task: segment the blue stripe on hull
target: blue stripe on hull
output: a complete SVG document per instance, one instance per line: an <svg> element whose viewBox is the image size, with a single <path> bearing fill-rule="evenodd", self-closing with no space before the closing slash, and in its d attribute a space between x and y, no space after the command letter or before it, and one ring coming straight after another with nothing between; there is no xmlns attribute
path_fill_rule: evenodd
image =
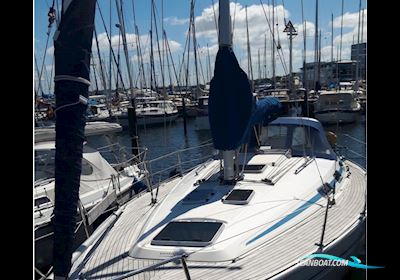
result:
<svg viewBox="0 0 400 280"><path fill-rule="evenodd" d="M257 236L246 242L246 246L257 240L262 237L279 227L295 217L305 210L309 208L310 206L316 202L322 197L320 193L317 193L316 195L309 200L303 204L290 214L285 217L266 230L259 234Z"/></svg>

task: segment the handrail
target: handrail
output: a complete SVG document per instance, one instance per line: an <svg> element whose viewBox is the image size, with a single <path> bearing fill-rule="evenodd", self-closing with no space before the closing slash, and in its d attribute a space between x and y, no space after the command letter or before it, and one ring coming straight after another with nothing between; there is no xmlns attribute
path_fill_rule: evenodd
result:
<svg viewBox="0 0 400 280"><path fill-rule="evenodd" d="M168 263L180 260L182 262L182 266L185 273L187 279L189 280L191 279L189 273L188 268L186 264L185 258L187 258L187 254L183 254L181 255L175 256L152 265L139 269L128 272L118 277L111 279L114 280L122 280L128 278L128 277L136 275L146 271L151 270Z"/></svg>
<svg viewBox="0 0 400 280"><path fill-rule="evenodd" d="M159 160L179 153L184 152L195 149L203 147L210 146L212 145L212 143L208 143L206 144L201 145L194 147L187 148L185 149L180 149L175 151L162 156L156 158L148 161L146 162L151 163Z"/></svg>
<svg viewBox="0 0 400 280"><path fill-rule="evenodd" d="M366 142L364 142L356 138L355 138L348 134L341 134L355 141L364 145L366 145Z"/></svg>

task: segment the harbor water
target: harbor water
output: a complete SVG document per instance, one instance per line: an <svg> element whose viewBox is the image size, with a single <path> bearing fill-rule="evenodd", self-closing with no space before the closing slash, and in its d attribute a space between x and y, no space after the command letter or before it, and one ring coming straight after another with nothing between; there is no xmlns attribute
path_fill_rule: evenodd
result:
<svg viewBox="0 0 400 280"><path fill-rule="evenodd" d="M138 128L140 145L148 149L146 158L150 160L181 149L185 149L211 143L211 135L210 130L196 130L195 118L187 118L187 135L184 136L183 119L179 118L174 122L163 125ZM366 140L366 128L365 115L362 115L357 122L348 124L328 125L324 126L325 130L336 133L337 139L338 153L346 158L355 162L365 168L366 166L366 148L365 144ZM203 159L215 152L211 145L183 152L181 161L186 163L184 168L189 168L202 162L194 159ZM127 130L124 130L111 139L127 149L131 148L131 139ZM88 144L94 148L98 148L109 144L104 138L94 136L88 138ZM163 162L161 161L154 164L152 172L156 172L171 164L171 162Z"/></svg>

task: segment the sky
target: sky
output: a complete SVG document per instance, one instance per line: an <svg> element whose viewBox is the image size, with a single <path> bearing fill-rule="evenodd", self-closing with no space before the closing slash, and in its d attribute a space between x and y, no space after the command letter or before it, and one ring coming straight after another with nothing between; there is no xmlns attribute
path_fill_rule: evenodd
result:
<svg viewBox="0 0 400 280"><path fill-rule="evenodd" d="M230 9L233 33L233 49L243 70L249 74L246 28L246 8L253 75L254 79L272 76L272 38L269 25L272 29L271 14L273 0L231 0ZM304 49L304 25L306 29L306 62L314 62L314 45L316 0L275 0L275 42L282 47L279 51L275 51L276 75L288 74L289 64L289 42L287 34L283 32L285 20L292 22L298 34L293 40L293 72L299 72L302 65ZM360 19L360 35L358 31L360 0L345 0L343 10L343 29L341 58L339 54L342 12L342 0L319 0L318 28L321 33L321 61L331 61L332 15L333 13L333 59L350 60L351 43L367 42L367 0L361 0L361 7L364 11L364 20ZM172 83L176 84L174 68L178 75L185 72L181 66L183 57L187 66L185 45L189 26L190 0L153 0L155 5L161 57L164 73L164 82L167 86L172 78ZM134 29L133 4L135 9L136 23L138 27L146 80L149 85L150 71L150 41L149 37L151 8L151 0L123 0L123 10L127 35L128 55L131 66L133 79L136 86L143 85L143 77L139 75L139 62L136 45L137 40ZM218 49L218 41L215 20L218 16L218 0L196 0L194 9L196 36L198 48L198 69L199 83L209 82L212 76L216 54ZM34 0L34 30L33 39L35 59L34 64L34 76L35 88L39 87L38 76L41 75L41 87L45 93L51 93L53 89L54 68L53 63L53 36L56 28L55 23L48 34L48 19L47 14L52 0ZM112 26L111 30L113 50L117 56L120 40L120 62L124 85L128 86L126 61L123 52L122 41L119 37L119 30L115 25L118 21L115 0L98 0L95 19L95 26L98 36L100 53L105 71L109 71L109 45L101 17L100 10L108 30L110 22L110 8ZM100 70L100 62L94 38L91 50L93 54L91 77L92 82L91 89L103 89L99 76ZM155 29L153 21L153 44L157 85L162 85L162 72L160 67ZM189 62L189 84L195 84L196 80L193 45L191 42ZM165 31L173 61L167 64L166 56L168 52L164 50L161 36L162 24ZM111 87L115 87L116 79L113 73ZM61 5L61 0L53 0L58 12L57 4ZM105 78L107 87L109 78ZM114 63L112 72L115 73ZM186 79L180 78L182 83ZM47 48L46 42L49 37Z"/></svg>

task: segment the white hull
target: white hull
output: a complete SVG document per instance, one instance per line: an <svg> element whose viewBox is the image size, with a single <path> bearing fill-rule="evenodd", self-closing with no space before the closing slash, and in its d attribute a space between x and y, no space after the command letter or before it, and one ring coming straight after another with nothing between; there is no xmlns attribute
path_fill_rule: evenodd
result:
<svg viewBox="0 0 400 280"><path fill-rule="evenodd" d="M138 126L157 125L166 124L168 125L176 120L178 116L178 114L172 114L170 115L162 116L156 115L158 116L147 116L143 117L137 116L137 122ZM128 118L125 117L121 118L115 117L115 121L119 123L122 127L127 128L129 127L129 123Z"/></svg>
<svg viewBox="0 0 400 280"><path fill-rule="evenodd" d="M318 247L314 244L319 242L321 234L325 208L321 207L318 211L302 222L240 257L234 261L214 262L187 261L189 272L192 279L212 279L219 280L252 279L338 279L347 271L344 267L305 267L297 265L299 260L304 256L318 252ZM82 261L87 257L85 252L78 257L71 270L70 279L78 279L80 273L84 278L111 279L110 275L114 277L123 275L124 273L152 265L160 261L152 259L141 259L129 257L128 252L132 244L136 241L145 222L156 211L157 207L149 205L150 194L148 193L127 204L122 215L102 240L98 239L88 249L93 246L97 247L96 252L89 257L82 267ZM359 218L364 206L365 184L365 175L361 168L347 161L351 171L350 184L336 200L336 205L330 209L324 243L326 247L321 253L332 254L346 259L350 255L355 255L357 250L358 242L362 242L362 238L365 233L365 221ZM165 265L165 269L148 271L149 279L186 279L181 264L170 263ZM159 195L160 201L180 183L184 181L184 178L178 178L161 186ZM143 275L139 274L128 279L142 279ZM200 172L204 167L200 166L193 171Z"/></svg>
<svg viewBox="0 0 400 280"><path fill-rule="evenodd" d="M85 136L91 136L109 134L116 133L122 131L122 127L119 124L101 121L93 121L91 122L87 122L85 126ZM55 124L54 126L44 127L35 128L35 142L51 141L55 141Z"/></svg>
<svg viewBox="0 0 400 280"><path fill-rule="evenodd" d="M314 112L315 116L315 118L319 120L322 123L326 124L347 123L352 123L357 121L359 117L360 113L360 110L355 110L353 111L337 111L323 112L325 111L318 112Z"/></svg>

